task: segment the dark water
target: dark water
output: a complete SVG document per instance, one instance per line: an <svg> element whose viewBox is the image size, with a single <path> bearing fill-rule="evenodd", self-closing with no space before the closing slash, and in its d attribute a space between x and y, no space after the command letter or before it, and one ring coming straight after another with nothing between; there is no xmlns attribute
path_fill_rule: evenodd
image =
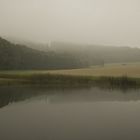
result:
<svg viewBox="0 0 140 140"><path fill-rule="evenodd" d="M0 90L0 140L140 140L140 90L114 90L94 88L84 89L56 89L15 87L1 87Z"/></svg>

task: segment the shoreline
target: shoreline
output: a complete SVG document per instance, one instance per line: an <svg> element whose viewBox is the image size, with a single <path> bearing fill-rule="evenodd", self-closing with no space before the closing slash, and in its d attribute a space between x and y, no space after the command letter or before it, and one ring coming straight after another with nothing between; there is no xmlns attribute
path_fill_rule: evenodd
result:
<svg viewBox="0 0 140 140"><path fill-rule="evenodd" d="M88 86L97 86L110 87L108 86L115 87L135 87L140 88L140 78L133 77L129 77L124 75L116 77L116 76L82 76L66 75L54 74L44 73L46 74L40 73L35 73L29 74L25 72L26 73L0 73L0 86L9 85L30 85L35 86L40 85L58 87L65 87Z"/></svg>

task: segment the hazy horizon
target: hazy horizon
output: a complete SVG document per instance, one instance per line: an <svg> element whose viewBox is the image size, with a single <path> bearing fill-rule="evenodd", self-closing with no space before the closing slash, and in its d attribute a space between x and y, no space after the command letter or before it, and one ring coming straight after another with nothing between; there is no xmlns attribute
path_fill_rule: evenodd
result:
<svg viewBox="0 0 140 140"><path fill-rule="evenodd" d="M140 15L140 8L139 10L140 1L136 0L74 0L14 0L10 1L8 0L0 0L0 15L1 19L0 30L1 31L0 36L18 38L29 41L32 41L46 43L53 41L57 41L70 42L81 44L92 44L120 46L140 47L140 42L139 38L140 34L140 27L139 29L140 21L139 17Z"/></svg>

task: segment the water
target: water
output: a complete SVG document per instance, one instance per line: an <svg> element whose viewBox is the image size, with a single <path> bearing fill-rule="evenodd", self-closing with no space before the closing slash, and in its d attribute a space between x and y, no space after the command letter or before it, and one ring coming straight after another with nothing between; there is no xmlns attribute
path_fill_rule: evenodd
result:
<svg viewBox="0 0 140 140"><path fill-rule="evenodd" d="M1 87L0 90L0 140L140 140L140 90L114 90L94 88L72 89L56 89L15 87Z"/></svg>

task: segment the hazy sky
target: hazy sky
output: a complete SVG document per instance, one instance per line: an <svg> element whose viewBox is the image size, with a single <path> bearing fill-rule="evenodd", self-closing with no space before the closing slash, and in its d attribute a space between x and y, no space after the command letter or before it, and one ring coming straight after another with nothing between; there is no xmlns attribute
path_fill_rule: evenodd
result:
<svg viewBox="0 0 140 140"><path fill-rule="evenodd" d="M0 36L8 36L21 38L30 40L35 41L43 42L54 41L65 41L81 43L119 45L140 46L140 0L0 0Z"/></svg>

